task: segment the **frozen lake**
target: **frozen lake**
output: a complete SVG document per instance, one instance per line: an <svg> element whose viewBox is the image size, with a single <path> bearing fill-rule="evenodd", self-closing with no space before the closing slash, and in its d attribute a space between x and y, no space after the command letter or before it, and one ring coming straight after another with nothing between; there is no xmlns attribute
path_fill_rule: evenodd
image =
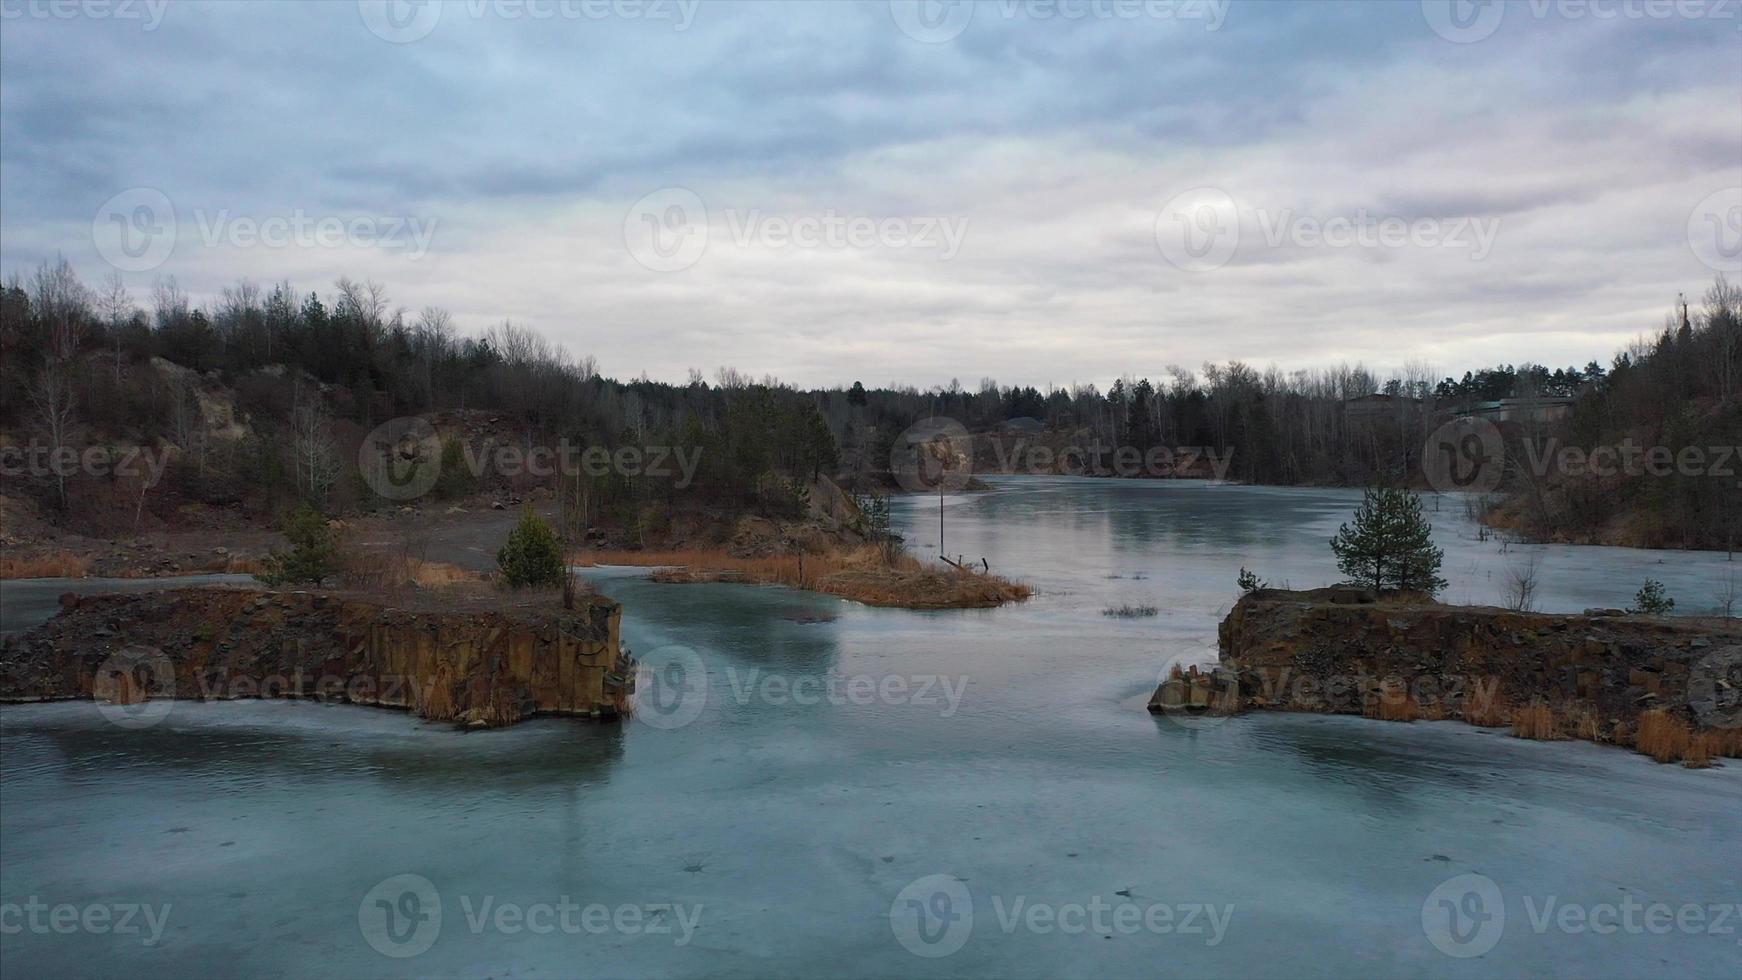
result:
<svg viewBox="0 0 1742 980"><path fill-rule="evenodd" d="M1337 579L1327 542L1358 493L1030 477L946 502L946 547L1039 587L1032 602L999 610L926 613L876 609L775 588L655 584L629 571L599 571L601 588L624 602L624 637L649 667L642 714L620 726L545 719L500 732L462 734L391 711L297 703L176 704L157 725L125 729L86 703L0 709L0 927L6 975L495 976L1716 976L1742 972L1742 766L1694 772L1588 744L1526 742L1452 723L1391 724L1350 718L1259 715L1187 725L1142 709L1169 657L1214 658L1215 624L1235 598L1238 567L1303 588ZM1646 575L1662 580L1682 611L1709 609L1729 567L1722 555L1541 547L1543 609L1625 605ZM1479 539L1457 503L1435 515L1453 601L1498 602L1507 565L1527 549ZM135 908L134 930L52 927L55 906ZM903 498L895 516L919 553L936 540L937 500ZM1100 609L1125 602L1161 607L1153 619L1109 620Z"/></svg>

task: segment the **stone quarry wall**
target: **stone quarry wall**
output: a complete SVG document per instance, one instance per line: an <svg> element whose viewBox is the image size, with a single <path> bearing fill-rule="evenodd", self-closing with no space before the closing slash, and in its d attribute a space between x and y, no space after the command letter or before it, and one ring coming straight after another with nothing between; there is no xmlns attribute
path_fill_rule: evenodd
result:
<svg viewBox="0 0 1742 980"><path fill-rule="evenodd" d="M64 597L62 612L43 626L0 643L0 701L32 701L95 697L124 703L157 698L231 699L266 697L304 697L408 709L423 717L478 726L505 725L539 713L610 718L630 710L635 665L619 643L620 606L601 596L582 596L575 610L513 608L503 611L411 611L332 594L235 589L179 589L145 593Z"/></svg>
<svg viewBox="0 0 1742 980"><path fill-rule="evenodd" d="M1683 727L1697 742L1701 733L1711 732L1713 752L1731 751L1742 731L1742 626L1733 620L1640 617L1593 609L1582 615L1523 613L1492 608L1447 606L1423 600L1380 600L1352 588L1306 592L1263 590L1242 597L1219 627L1220 664L1214 671L1164 679L1151 704L1153 710L1233 711L1259 709L1347 713L1398 720L1456 718L1483 725L1508 725L1528 737L1576 737L1635 746L1643 718Z"/></svg>

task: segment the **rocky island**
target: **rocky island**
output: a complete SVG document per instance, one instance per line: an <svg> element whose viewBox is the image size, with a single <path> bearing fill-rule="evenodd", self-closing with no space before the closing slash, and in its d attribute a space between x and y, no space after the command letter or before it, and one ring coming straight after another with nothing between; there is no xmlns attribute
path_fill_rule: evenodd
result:
<svg viewBox="0 0 1742 980"><path fill-rule="evenodd" d="M1244 595L1219 626L1219 663L1207 671L1175 669L1163 678L1149 705L1152 713L1275 710L1356 714L1393 721L1456 719L1487 727L1509 726L1516 736L1543 739L1574 738L1635 748L1659 760L1703 766L1716 757L1742 755L1742 625L1734 619L1639 616L1598 608L1574 615L1446 605L1421 597L1379 597L1358 588L1329 588L1300 592L1264 588Z"/></svg>
<svg viewBox="0 0 1742 980"><path fill-rule="evenodd" d="M612 718L629 712L634 688L634 660L619 644L620 605L600 595L580 595L569 609L550 596L466 598L444 593L439 602L395 595L392 606L375 597L330 592L200 588L62 598L62 611L38 629L0 642L0 703L92 698L121 705L161 699L309 698L410 710L421 717L479 728L507 725L538 714Z"/></svg>

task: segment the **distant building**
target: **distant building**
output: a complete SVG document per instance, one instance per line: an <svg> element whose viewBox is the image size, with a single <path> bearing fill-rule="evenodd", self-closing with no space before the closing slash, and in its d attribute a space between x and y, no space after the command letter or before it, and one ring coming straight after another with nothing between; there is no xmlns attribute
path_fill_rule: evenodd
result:
<svg viewBox="0 0 1742 980"><path fill-rule="evenodd" d="M1346 419L1352 422L1365 421L1376 421L1395 418L1400 409L1419 406L1420 400L1412 397L1378 393L1374 393L1345 400L1344 409Z"/></svg>
<svg viewBox="0 0 1742 980"><path fill-rule="evenodd" d="M1485 419L1491 422L1545 422L1563 419L1571 416L1574 401L1571 397L1531 397L1509 398L1477 403L1460 413L1460 417L1473 417Z"/></svg>

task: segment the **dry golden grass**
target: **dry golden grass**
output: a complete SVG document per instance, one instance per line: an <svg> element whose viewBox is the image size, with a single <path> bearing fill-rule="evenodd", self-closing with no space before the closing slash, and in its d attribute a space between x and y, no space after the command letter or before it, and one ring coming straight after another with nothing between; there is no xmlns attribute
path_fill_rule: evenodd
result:
<svg viewBox="0 0 1742 980"><path fill-rule="evenodd" d="M1637 750L1661 763L1682 759L1687 755L1692 738L1691 733L1685 722L1660 709L1653 709L1642 713L1639 717L1634 743Z"/></svg>
<svg viewBox="0 0 1742 980"><path fill-rule="evenodd" d="M90 561L88 557L66 552L50 552L42 554L20 558L0 558L0 579L53 578L68 577L72 578L83 577L89 572Z"/></svg>
<svg viewBox="0 0 1742 980"><path fill-rule="evenodd" d="M1729 728L1725 729L1714 729L1704 732L1701 737L1709 740L1713 755L1736 758L1742 758L1742 728Z"/></svg>
<svg viewBox="0 0 1742 980"><path fill-rule="evenodd" d="M1462 718L1466 723L1480 727L1503 727L1510 722L1510 712L1502 699L1496 694L1473 693L1464 700Z"/></svg>
<svg viewBox="0 0 1742 980"><path fill-rule="evenodd" d="M1534 740L1559 740L1565 738L1557 717L1550 706L1539 701L1514 712L1512 719L1512 736Z"/></svg>
<svg viewBox="0 0 1742 980"><path fill-rule="evenodd" d="M781 585L839 596L872 605L914 608L988 607L1028 598L1033 592L1028 586L997 576L928 566L908 554L897 554L886 559L880 548L870 545L819 555L780 555L756 558L736 558L719 549L633 550L586 550L572 557L574 565L625 565L673 569L654 576L661 582L724 581Z"/></svg>
<svg viewBox="0 0 1742 980"><path fill-rule="evenodd" d="M1682 763L1685 768L1709 768L1715 755L1715 740L1710 737L1709 733L1701 733L1690 738L1689 746L1682 756Z"/></svg>
<svg viewBox="0 0 1742 980"><path fill-rule="evenodd" d="M439 588L481 581L480 575L449 563L425 560L404 556L385 549L354 548L342 550L339 559L339 578L347 586L369 589L390 589L413 583L422 588Z"/></svg>
<svg viewBox="0 0 1742 980"><path fill-rule="evenodd" d="M1598 718L1594 710L1588 705L1576 704L1566 711L1565 718L1570 737L1581 740L1592 741L1600 741L1600 727Z"/></svg>
<svg viewBox="0 0 1742 980"><path fill-rule="evenodd" d="M1369 699L1363 712L1366 717L1389 721L1409 722L1423 718L1425 714L1421 706L1406 689L1401 689L1391 685L1385 685L1380 690L1377 696Z"/></svg>

